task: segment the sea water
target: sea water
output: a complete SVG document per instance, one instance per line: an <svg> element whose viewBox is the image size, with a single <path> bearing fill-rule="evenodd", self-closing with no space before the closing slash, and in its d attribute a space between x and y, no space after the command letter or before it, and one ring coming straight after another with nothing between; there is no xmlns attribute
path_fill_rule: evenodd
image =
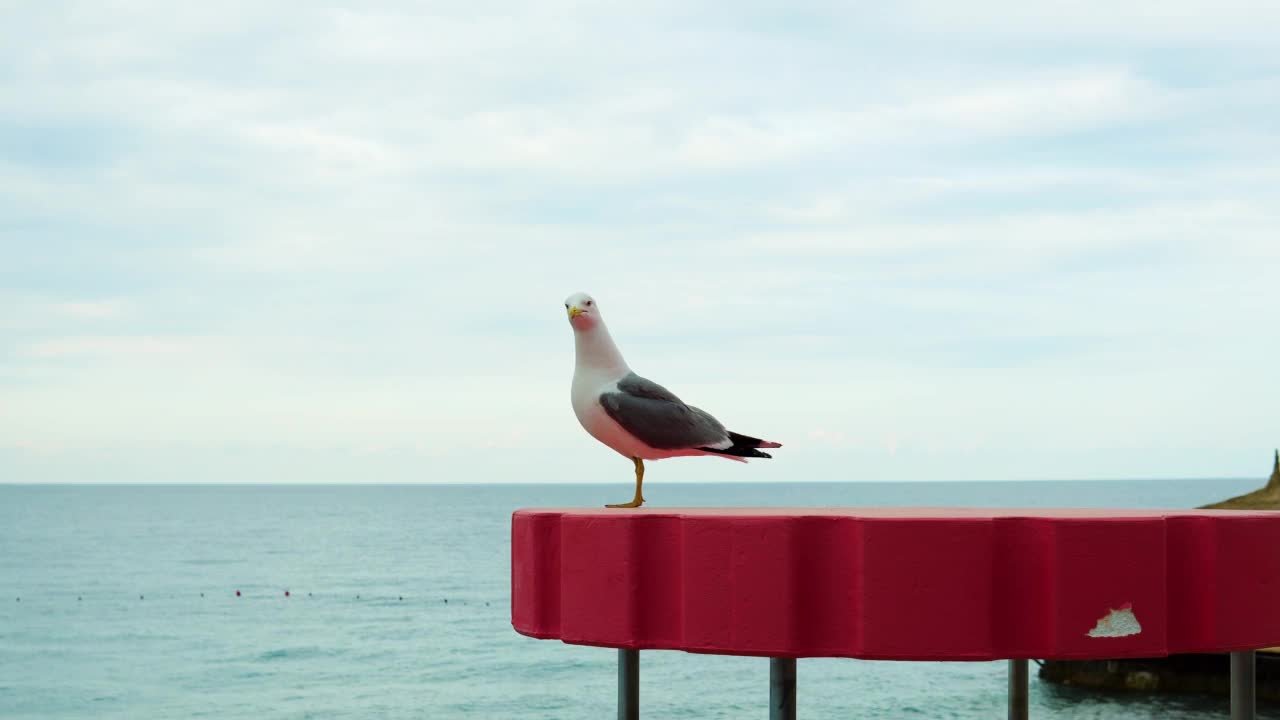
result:
<svg viewBox="0 0 1280 720"><path fill-rule="evenodd" d="M509 532L511 511L526 506L599 506L631 491L624 483L612 486L455 485L417 486L0 486L0 719L120 718L496 718L602 720L616 713L616 651L530 639L513 632L509 609ZM1188 508L1253 489L1255 480L1183 480L1177 481L651 485L645 488L653 506L772 505L802 506L923 505ZM798 710L806 718L997 718L1005 713L1006 663L907 663L804 658L798 664ZM642 711L647 718L760 718L767 712L768 661L648 650L642 654ZM1038 718L1217 718L1226 716L1225 699L1092 692L1038 682L1032 665L1031 714Z"/></svg>

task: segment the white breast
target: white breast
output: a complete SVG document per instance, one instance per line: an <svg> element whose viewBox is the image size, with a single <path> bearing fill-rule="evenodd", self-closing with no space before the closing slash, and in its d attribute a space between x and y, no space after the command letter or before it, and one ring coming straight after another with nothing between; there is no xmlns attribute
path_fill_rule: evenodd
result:
<svg viewBox="0 0 1280 720"><path fill-rule="evenodd" d="M617 379L603 377L594 373L575 373L571 393L571 400L576 417L585 430L602 443L627 457L636 457L644 445L628 433L609 416L599 402L600 395L617 390Z"/></svg>

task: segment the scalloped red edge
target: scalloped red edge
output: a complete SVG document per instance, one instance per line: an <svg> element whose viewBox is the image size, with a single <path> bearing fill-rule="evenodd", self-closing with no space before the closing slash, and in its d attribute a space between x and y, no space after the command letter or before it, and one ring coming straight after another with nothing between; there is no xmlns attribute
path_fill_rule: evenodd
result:
<svg viewBox="0 0 1280 720"><path fill-rule="evenodd" d="M1231 651L1280 645L1280 516L1262 512L1190 511L994 510L933 508L828 509L646 509L637 510L527 509L512 516L512 624L521 635L587 645L781 657L828 656L901 660L1070 659L1162 656L1175 653ZM1111 610L1128 608L1142 631L1117 637L1089 635Z"/></svg>

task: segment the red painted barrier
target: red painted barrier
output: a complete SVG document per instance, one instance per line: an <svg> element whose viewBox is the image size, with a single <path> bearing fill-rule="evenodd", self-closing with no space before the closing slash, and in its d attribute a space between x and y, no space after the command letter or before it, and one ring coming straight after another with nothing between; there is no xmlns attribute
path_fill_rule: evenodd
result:
<svg viewBox="0 0 1280 720"><path fill-rule="evenodd" d="M833 656L870 659L947 660L1112 658L1255 649L1280 644L1280 516L1263 512L1209 511L902 509L640 509L635 510L529 509L515 512L512 521L512 624L522 634L584 645L779 657Z"/></svg>

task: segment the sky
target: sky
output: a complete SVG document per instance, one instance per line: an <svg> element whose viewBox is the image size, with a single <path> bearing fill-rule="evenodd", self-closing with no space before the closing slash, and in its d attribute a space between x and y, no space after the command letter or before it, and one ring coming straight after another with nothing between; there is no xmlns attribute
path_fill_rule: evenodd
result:
<svg viewBox="0 0 1280 720"><path fill-rule="evenodd" d="M628 487L632 465L582 432L568 402L574 350L562 303L574 291L592 293L630 365L741 432L783 442L774 459L743 465L710 458L668 460L649 467L650 482L1078 479L1267 476L1280 432L1280 55L1273 50L1280 5L1273 2L1076 2L722 3L577 0L349 3L0 2L0 482L615 482Z"/></svg>

